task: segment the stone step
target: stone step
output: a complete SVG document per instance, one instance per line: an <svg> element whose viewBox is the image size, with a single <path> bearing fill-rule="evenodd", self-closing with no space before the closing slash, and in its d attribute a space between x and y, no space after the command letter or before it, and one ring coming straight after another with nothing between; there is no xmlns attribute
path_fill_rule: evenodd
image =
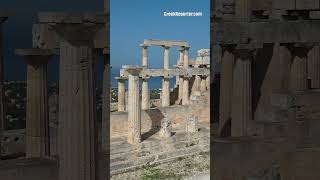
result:
<svg viewBox="0 0 320 180"><path fill-rule="evenodd" d="M147 156L151 154L164 152L169 150L167 149L171 149L174 150L179 149L186 148L200 144L209 144L210 140L210 138L208 137L202 137L202 138L191 140L193 141L179 141L172 144L161 144L161 143L156 146L139 151L132 151L119 153L111 155L110 160L111 163L116 162L122 161L126 161L128 159Z"/></svg>
<svg viewBox="0 0 320 180"><path fill-rule="evenodd" d="M180 157L190 156L191 155L196 154L200 152L209 152L210 148L209 144L205 145L199 145L192 147L187 148L173 151L170 151L153 154L152 155L128 160L129 161L124 161L112 163L110 165L110 170L112 175L115 174L121 173L133 169L141 167L144 165L150 165L159 163L168 162L176 159Z"/></svg>

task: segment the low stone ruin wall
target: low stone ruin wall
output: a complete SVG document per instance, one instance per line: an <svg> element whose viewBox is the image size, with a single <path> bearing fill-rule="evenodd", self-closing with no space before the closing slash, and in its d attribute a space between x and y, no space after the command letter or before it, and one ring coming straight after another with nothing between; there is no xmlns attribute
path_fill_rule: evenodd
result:
<svg viewBox="0 0 320 180"><path fill-rule="evenodd" d="M141 121L142 132L147 132L153 129L156 129L160 127L161 119L165 118L165 117L171 120L173 125L178 124L184 124L187 116L192 115L198 116L199 122L209 122L210 120L209 115L210 117L210 111L209 106L205 104L201 105L198 104L193 106L187 106L175 105L168 107L163 107L154 109L142 110L141 113ZM110 130L112 135L116 134L120 135L127 134L127 126L128 112L112 112L110 118Z"/></svg>

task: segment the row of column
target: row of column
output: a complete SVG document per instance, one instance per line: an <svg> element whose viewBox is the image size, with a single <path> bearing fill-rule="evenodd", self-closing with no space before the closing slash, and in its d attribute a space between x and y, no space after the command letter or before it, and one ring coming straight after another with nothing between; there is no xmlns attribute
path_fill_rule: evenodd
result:
<svg viewBox="0 0 320 180"><path fill-rule="evenodd" d="M162 107L170 106L170 81L169 70L170 69L169 62L169 50L170 46L163 46L164 50L164 75L162 81L162 96L161 100L162 104ZM189 101L190 94L189 89L189 82L191 77L182 75L177 77L178 94L178 98L177 102L183 105L187 105ZM128 79L124 77L116 77L116 80L118 80L118 111L122 112L126 110L125 105L126 105L125 98L125 81ZM142 109L150 109L150 99L149 86L148 82L151 77L142 77L142 100L141 105ZM210 85L210 76L195 76L195 81L192 87L192 91L206 91ZM182 47L180 50L180 57L178 63L178 68L189 69L189 62L188 51L190 47ZM148 46L144 45L141 45L142 49L142 69L148 69Z"/></svg>
<svg viewBox="0 0 320 180"><path fill-rule="evenodd" d="M252 72L253 50L235 50L226 48L222 56L220 88L219 129L221 135L229 121L231 121L231 136L245 136L250 135L250 131L252 122ZM317 46L312 49L308 54L308 48L302 47L280 46L280 54L281 62L287 62L291 72L287 72L288 79L287 80L289 83L288 90L295 91L300 91L308 89L308 68L309 70L309 77L311 77L311 88L319 88L320 78L319 47Z"/></svg>

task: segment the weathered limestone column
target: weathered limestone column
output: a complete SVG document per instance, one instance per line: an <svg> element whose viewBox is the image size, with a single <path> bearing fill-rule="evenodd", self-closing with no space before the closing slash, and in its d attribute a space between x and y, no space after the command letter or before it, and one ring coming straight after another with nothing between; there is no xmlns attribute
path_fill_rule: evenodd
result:
<svg viewBox="0 0 320 180"><path fill-rule="evenodd" d="M220 98L219 111L220 109L219 116L220 114L219 121L219 134L221 134L226 123L231 117L231 107L233 79L234 59L235 58L232 52L225 50L223 54L221 65L221 70L220 91Z"/></svg>
<svg viewBox="0 0 320 180"><path fill-rule="evenodd" d="M252 86L251 78L251 67L252 55L249 50L238 50L236 56L236 60L234 69L233 80L232 103L231 116L232 120L231 125L231 136L244 136L248 135L248 132L252 118L252 94L251 90Z"/></svg>
<svg viewBox="0 0 320 180"><path fill-rule="evenodd" d="M151 78L147 77L143 77L142 80L142 101L141 106L143 110L149 109L150 107L150 95L148 81Z"/></svg>
<svg viewBox="0 0 320 180"><path fill-rule="evenodd" d="M4 132L5 124L5 120L4 103L4 72L3 47L3 36L2 23L3 23L8 19L8 15L0 15L0 149L2 148L3 130ZM0 161L1 159L1 150L0 152Z"/></svg>
<svg viewBox="0 0 320 180"><path fill-rule="evenodd" d="M186 76L183 79L183 88L182 101L182 105L187 105L189 102L189 81L190 77ZM188 51L190 47L184 47L184 65L183 67L186 71L189 67L189 62Z"/></svg>
<svg viewBox="0 0 320 180"><path fill-rule="evenodd" d="M170 78L172 77L164 76L162 78L163 89L162 94L162 107L170 106Z"/></svg>
<svg viewBox="0 0 320 180"><path fill-rule="evenodd" d="M206 76L202 76L201 78L200 89L201 92L205 92L207 90L206 86L207 87L206 79L207 77Z"/></svg>
<svg viewBox="0 0 320 180"><path fill-rule="evenodd" d="M128 137L127 141L131 144L141 143L141 108L140 99L139 78L139 73L140 73L142 69L141 67L133 66L124 66L124 68L129 74L129 78L128 91L129 95L128 104Z"/></svg>
<svg viewBox="0 0 320 180"><path fill-rule="evenodd" d="M293 55L293 61L291 65L290 78L290 82L289 89L293 91L298 91L305 90L308 88L307 83L307 59L306 55L300 54L298 55ZM297 49L296 51L298 51Z"/></svg>
<svg viewBox="0 0 320 180"><path fill-rule="evenodd" d="M143 44L139 46L143 47L142 48L142 66L148 67L148 46Z"/></svg>
<svg viewBox="0 0 320 180"><path fill-rule="evenodd" d="M162 107L170 106L170 77L164 76L162 80ZM167 74L168 74L169 66L169 46L163 46L164 48L164 73Z"/></svg>
<svg viewBox="0 0 320 180"><path fill-rule="evenodd" d="M311 79L311 88L320 88L320 46L315 46L309 51L308 56L308 75Z"/></svg>
<svg viewBox="0 0 320 180"><path fill-rule="evenodd" d="M116 77L115 79L119 80L118 81L118 111L120 112L124 112L125 110L126 103L125 98L125 82L126 78L122 77Z"/></svg>
<svg viewBox="0 0 320 180"><path fill-rule="evenodd" d="M47 64L49 59L53 54L50 50L32 49L17 49L16 52L17 55L24 56L27 62L27 88L26 121L26 158L38 158L42 157L49 156L49 131L48 102L47 79Z"/></svg>
<svg viewBox="0 0 320 180"><path fill-rule="evenodd" d="M109 48L105 48L103 51L103 60L104 64L103 75L103 81L102 88L103 86L102 95L102 104L103 102L102 111L102 126L101 130L102 138L102 149L103 151L107 151L108 146L108 142L110 138L110 131L108 127L109 127L110 119L110 86L111 88L110 79L110 75L111 70L110 63L110 52Z"/></svg>
<svg viewBox="0 0 320 180"><path fill-rule="evenodd" d="M210 75L206 77L206 89L210 89Z"/></svg>
<svg viewBox="0 0 320 180"><path fill-rule="evenodd" d="M179 76L179 80L178 99L177 103L180 104L181 100L182 102L183 88L183 76ZM179 68L183 68L184 56L184 49L182 46L179 50L180 57L178 63L179 65L178 66Z"/></svg>
<svg viewBox="0 0 320 180"><path fill-rule="evenodd" d="M59 180L69 180L73 179L92 180L96 180L98 176L98 143L97 139L98 135L98 129L96 120L95 83L95 60L93 59L94 53L94 38L96 34L101 28L105 28L105 14L99 14L99 15L87 13L85 17L81 14L55 13L39 13L39 23L48 23L57 32L60 37L60 58L59 91L59 164ZM90 17L90 23L87 23L88 17Z"/></svg>
<svg viewBox="0 0 320 180"><path fill-rule="evenodd" d="M194 83L193 81L192 92L199 91L200 89L201 80L201 76L197 75L195 77Z"/></svg>

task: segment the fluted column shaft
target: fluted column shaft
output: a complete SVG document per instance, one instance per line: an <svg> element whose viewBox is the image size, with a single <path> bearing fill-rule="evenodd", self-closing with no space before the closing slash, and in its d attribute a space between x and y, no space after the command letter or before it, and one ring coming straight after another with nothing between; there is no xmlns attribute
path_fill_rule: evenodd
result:
<svg viewBox="0 0 320 180"><path fill-rule="evenodd" d="M170 82L168 77L163 77L162 82L162 107L170 106ZM164 47L164 71L167 72L168 72L169 68L169 48L171 47L165 46Z"/></svg>
<svg viewBox="0 0 320 180"><path fill-rule="evenodd" d="M179 76L179 82L178 97L178 104L182 101L183 91L183 80L184 82L183 76ZM178 64L179 68L182 68L183 67L184 57L184 48L180 48L182 49L179 49L179 56L180 54Z"/></svg>
<svg viewBox="0 0 320 180"><path fill-rule="evenodd" d="M97 131L96 126L96 114L94 68L93 51L92 42L86 41L60 40L60 69L59 92L59 143L60 147L59 158L59 180L69 180L73 179L84 180L93 180L97 179L96 168L97 164L97 142L96 135Z"/></svg>
<svg viewBox="0 0 320 180"><path fill-rule="evenodd" d="M206 77L206 89L209 89L210 87L210 75Z"/></svg>
<svg viewBox="0 0 320 180"><path fill-rule="evenodd" d="M140 100L139 79L139 71L135 69L130 69L128 70L129 74L129 84L128 91L129 95L128 102L128 141L130 144L134 144L142 142L141 141L141 107Z"/></svg>
<svg viewBox="0 0 320 180"><path fill-rule="evenodd" d="M220 134L225 125L227 121L227 120L231 118L231 106L232 94L233 78L234 60L234 56L231 52L226 50L223 55L221 65L221 70L220 91L220 98L219 111L220 109L219 116L220 114L219 121L219 132Z"/></svg>
<svg viewBox="0 0 320 180"><path fill-rule="evenodd" d="M182 105L187 105L189 102L189 77L184 77L183 86L182 103ZM188 69L189 67L189 58L188 51L190 47L184 47L184 54L183 67L184 69Z"/></svg>
<svg viewBox="0 0 320 180"><path fill-rule="evenodd" d="M192 92L199 91L200 89L201 80L201 76L197 75L196 75L194 80L192 88Z"/></svg>
<svg viewBox="0 0 320 180"><path fill-rule="evenodd" d="M290 90L297 91L305 90L308 88L307 85L307 60L306 56L294 56L293 61L291 65L290 78Z"/></svg>
<svg viewBox="0 0 320 180"><path fill-rule="evenodd" d="M142 66L144 66L148 67L148 46L145 45L141 45L142 49Z"/></svg>
<svg viewBox="0 0 320 180"><path fill-rule="evenodd" d="M27 56L27 88L26 125L26 157L30 158L35 157L44 157L49 155L49 134L48 130L49 126L48 117L48 103L47 80L47 63L50 56L46 57L38 56Z"/></svg>
<svg viewBox="0 0 320 180"><path fill-rule="evenodd" d="M118 111L121 112L125 111L125 106L126 104L125 97L126 99L125 94L125 79L120 77L121 78L116 79L118 80Z"/></svg>
<svg viewBox="0 0 320 180"><path fill-rule="evenodd" d="M310 51L308 55L308 75L311 79L311 88L320 88L320 47L318 46L314 46Z"/></svg>
<svg viewBox="0 0 320 180"><path fill-rule="evenodd" d="M142 101L141 105L143 110L151 108L150 107L150 97L149 88L149 84L148 82L149 78L143 78L142 81Z"/></svg>
<svg viewBox="0 0 320 180"><path fill-rule="evenodd" d="M251 13L250 9L251 11L250 5L251 1L249 0L238 0L236 1L235 2L235 16L239 21L243 21L245 22L249 21L250 17L250 11Z"/></svg>
<svg viewBox="0 0 320 180"><path fill-rule="evenodd" d="M109 49L105 49L106 52L103 52L104 57L103 61L104 63L103 78L103 82L102 87L103 85L102 96L103 105L102 108L102 126L101 130L102 138L102 149L103 151L107 151L108 142L110 138L109 132L110 134L110 132L108 127L110 119L110 77L111 73L110 60L110 56Z"/></svg>
<svg viewBox="0 0 320 180"><path fill-rule="evenodd" d="M240 51L236 58L236 62L235 64L233 78L232 105L231 116L232 120L231 125L231 136L244 136L248 135L248 129L250 125L252 118L252 94L251 90L252 86L251 78L251 53L245 50Z"/></svg>

